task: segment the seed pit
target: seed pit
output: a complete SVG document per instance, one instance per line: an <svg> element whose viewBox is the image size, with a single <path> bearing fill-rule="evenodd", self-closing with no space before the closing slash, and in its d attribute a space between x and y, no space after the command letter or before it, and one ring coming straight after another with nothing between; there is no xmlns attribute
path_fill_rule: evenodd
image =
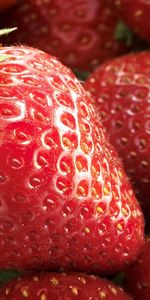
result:
<svg viewBox="0 0 150 300"><path fill-rule="evenodd" d="M81 140L81 148L83 152L87 154L92 151L93 146L93 142L89 139L87 138L86 140L85 138Z"/></svg>
<svg viewBox="0 0 150 300"><path fill-rule="evenodd" d="M70 149L71 151L72 147L74 149L76 149L78 145L78 142L77 137L75 133L67 132L69 133L64 134L62 138L62 143L64 147Z"/></svg>
<svg viewBox="0 0 150 300"><path fill-rule="evenodd" d="M83 156L80 155L76 157L76 166L79 172L84 172L88 171L88 164L87 159Z"/></svg>
<svg viewBox="0 0 150 300"><path fill-rule="evenodd" d="M9 118L9 117L13 118L11 117L17 117L21 114L20 111L20 110L17 105L16 106L14 102L14 104L2 103L0 105L0 116Z"/></svg>
<svg viewBox="0 0 150 300"><path fill-rule="evenodd" d="M101 199L102 197L102 184L101 186L100 182L96 181L92 186L92 195L94 198L95 199Z"/></svg>
<svg viewBox="0 0 150 300"><path fill-rule="evenodd" d="M6 182L6 178L1 172L0 174L0 184L2 184Z"/></svg>
<svg viewBox="0 0 150 300"><path fill-rule="evenodd" d="M37 187L41 185L41 183L42 183L40 178L36 177L34 177L34 176L30 178L29 181L30 186L34 188L35 187Z"/></svg>
<svg viewBox="0 0 150 300"><path fill-rule="evenodd" d="M13 198L15 199L15 200L20 202L21 201L22 202L27 201L26 195L25 195L21 193L15 193Z"/></svg>
<svg viewBox="0 0 150 300"><path fill-rule="evenodd" d="M75 108L74 106L74 102L72 100L70 96L65 94L65 95L62 93L56 93L55 96L55 98L58 103L59 104L60 104L68 108L69 107L73 109Z"/></svg>
<svg viewBox="0 0 150 300"><path fill-rule="evenodd" d="M80 101L79 104L79 113L80 113L82 117L86 119L88 116L88 111L86 105L83 101Z"/></svg>
<svg viewBox="0 0 150 300"><path fill-rule="evenodd" d="M82 180L77 187L76 193L77 195L77 197L86 197L88 195L89 189L88 182L86 180Z"/></svg>
<svg viewBox="0 0 150 300"><path fill-rule="evenodd" d="M74 167L72 159L70 156L66 156L62 157L59 163L59 167L62 172L68 174L72 173L73 175L74 171Z"/></svg>
<svg viewBox="0 0 150 300"><path fill-rule="evenodd" d="M72 129L75 129L76 127L75 119L74 118L72 114L65 112L67 113L65 113L61 116L61 120L64 125Z"/></svg>
<svg viewBox="0 0 150 300"><path fill-rule="evenodd" d="M10 162L13 169L18 169L22 167L24 163L24 162L22 158L16 158L18 157L14 158L10 158Z"/></svg>
<svg viewBox="0 0 150 300"><path fill-rule="evenodd" d="M68 178L64 177L61 177L61 176L57 178L56 182L56 186L59 191L60 192L64 194L64 195L68 195L72 193L72 187L71 182Z"/></svg>
<svg viewBox="0 0 150 300"><path fill-rule="evenodd" d="M44 134L43 133L44 138L42 137L44 144L43 142L44 146L45 146L51 149L58 148L58 145L60 145L60 140L58 130L54 128L52 128L51 131Z"/></svg>

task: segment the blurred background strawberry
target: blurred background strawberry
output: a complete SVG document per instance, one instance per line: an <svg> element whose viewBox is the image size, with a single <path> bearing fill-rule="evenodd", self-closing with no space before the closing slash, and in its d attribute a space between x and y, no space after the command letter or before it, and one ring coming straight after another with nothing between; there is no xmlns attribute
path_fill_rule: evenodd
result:
<svg viewBox="0 0 150 300"><path fill-rule="evenodd" d="M21 43L38 48L57 57L59 59L66 65L70 67L74 70L91 71L101 63L106 60L120 55L129 51L134 43L139 44L127 27L121 22L121 24L119 15L112 0L76 0L72 1L68 0L42 0L38 1L32 0L20 0L15 7L0 16L0 27L18 27L18 30L12 34L7 39L7 44L17 43Z"/></svg>
<svg viewBox="0 0 150 300"><path fill-rule="evenodd" d="M130 27L133 31L142 37L150 43L150 1L148 0L113 0L114 4L116 4L116 8L117 8L119 13L121 17Z"/></svg>
<svg viewBox="0 0 150 300"><path fill-rule="evenodd" d="M8 0L4 1L6 0L1 0L0 3L0 11L6 10L6 9L10 7L17 2L15 1L17 0Z"/></svg>

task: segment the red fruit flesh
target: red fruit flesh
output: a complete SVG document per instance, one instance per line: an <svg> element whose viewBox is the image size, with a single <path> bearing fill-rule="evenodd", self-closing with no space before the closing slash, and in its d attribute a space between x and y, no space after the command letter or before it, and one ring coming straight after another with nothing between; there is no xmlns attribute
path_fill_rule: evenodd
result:
<svg viewBox="0 0 150 300"><path fill-rule="evenodd" d="M149 20L150 16L150 1L148 0L114 0L115 3L118 9L121 16L124 20L131 28L136 33L142 37L149 42L150 42L150 24Z"/></svg>
<svg viewBox="0 0 150 300"><path fill-rule="evenodd" d="M0 268L46 269L54 270L59 268L67 270L89 271L97 273L112 273L134 260L140 251L143 243L143 219L142 214L120 162L115 152L109 144L89 98L81 85L71 72L54 58L38 50L25 47L9 47L0 50L0 53L11 57L0 63L0 183Z"/></svg>
<svg viewBox="0 0 150 300"><path fill-rule="evenodd" d="M119 287L108 281L98 278L98 277L75 273L67 274L49 273L51 274L37 274L36 275L10 282L7 286L0 290L0 300L22 300L26 299L31 300L68 300L74 300L72 299L81 300L132 300L132 298L128 295Z"/></svg>
<svg viewBox="0 0 150 300"><path fill-rule="evenodd" d="M34 1L36 0L19 0L17 6L8 13L0 16L0 23L2 27L7 26L5 27L13 26L18 27L17 31L9 36L3 42L11 45L12 44L21 43L38 48L58 57L62 62L75 70L78 69L85 71L90 71L100 64L99 63L127 52L130 48L126 45L126 41L119 41L115 40L115 34L116 28L119 18L111 0L84 0L80 1L76 0L72 1L68 0Z"/></svg>
<svg viewBox="0 0 150 300"><path fill-rule="evenodd" d="M129 268L126 274L126 281L128 291L129 291L134 298L135 299L149 300L150 298L150 237L147 237L145 243L142 254L141 255L134 265ZM133 279L134 277L134 281Z"/></svg>
<svg viewBox="0 0 150 300"><path fill-rule="evenodd" d="M150 179L150 82L149 78L150 68L150 52L144 52L131 54L117 59L105 64L96 70L88 79L84 86L91 94L95 98L95 102L103 123L109 134L110 140L118 152L124 163L125 170L131 179L138 199L141 204L145 214L147 222L147 226L150 226Z"/></svg>

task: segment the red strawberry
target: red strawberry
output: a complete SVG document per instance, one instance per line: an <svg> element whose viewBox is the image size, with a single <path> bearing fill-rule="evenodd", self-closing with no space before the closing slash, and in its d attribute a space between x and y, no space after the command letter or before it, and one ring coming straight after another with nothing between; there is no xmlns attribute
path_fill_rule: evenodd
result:
<svg viewBox="0 0 150 300"><path fill-rule="evenodd" d="M134 265L129 268L126 274L127 288L133 296L135 300L136 299L149 300L150 298L150 238L148 237L147 236L145 243L143 251L139 259Z"/></svg>
<svg viewBox="0 0 150 300"><path fill-rule="evenodd" d="M29 277L13 281L0 290L0 300L21 300L25 299L32 300L49 300L47 299L56 300L69 300L73 299L80 300L106 300L131 300L132 298L128 295L119 287L110 282L91 275L80 274L76 273L65 274L51 273L40 273L42 274L33 275Z"/></svg>
<svg viewBox="0 0 150 300"><path fill-rule="evenodd" d="M126 45L126 40L115 40L115 33L119 18L114 7L111 0L84 0L80 1L76 0L72 1L68 0L42 0L38 1L34 0L18 0L18 6L0 17L1 21L0 23L2 27L17 26L18 30L13 34L7 38L7 43L24 43L38 48L56 56L63 61L66 65L70 66L74 69L78 68L84 71L89 71L96 67L100 63L105 60L125 53L130 47Z"/></svg>
<svg viewBox="0 0 150 300"><path fill-rule="evenodd" d="M109 133L110 139L123 161L125 169L133 182L137 196L141 203L148 221L150 223L150 203L149 199L150 189L150 81L149 77L150 71L150 52L141 52L143 53L132 54L116 59L105 64L99 68L90 76L85 84L85 88L95 97L95 101L104 125Z"/></svg>
<svg viewBox="0 0 150 300"><path fill-rule="evenodd" d="M136 259L143 243L143 220L140 208L136 201L127 178L124 173L122 166L116 154L108 142L101 125L97 120L91 101L78 81L71 72L54 58L38 50L25 47L8 47L0 50L0 54L9 58L0 63L0 205L0 268L11 268L56 269L61 268L82 271L89 271L97 273L109 273L114 272Z"/></svg>
<svg viewBox="0 0 150 300"><path fill-rule="evenodd" d="M150 24L149 20L150 16L150 1L144 0L115 0L111 1L114 2L119 10L119 12L121 15L121 16L134 31L149 42L150 42Z"/></svg>
<svg viewBox="0 0 150 300"><path fill-rule="evenodd" d="M5 9L10 7L15 4L16 0L6 0L8 1L4 0L0 0L0 11L6 10Z"/></svg>

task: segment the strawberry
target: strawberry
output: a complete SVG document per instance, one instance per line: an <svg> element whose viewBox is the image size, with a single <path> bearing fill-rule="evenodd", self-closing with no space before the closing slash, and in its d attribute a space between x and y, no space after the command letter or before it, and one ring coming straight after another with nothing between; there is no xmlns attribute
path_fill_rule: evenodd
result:
<svg viewBox="0 0 150 300"><path fill-rule="evenodd" d="M133 30L134 31L142 37L149 42L150 42L150 24L149 20L150 16L150 1L144 0L113 0L114 3L118 9L121 16L124 20Z"/></svg>
<svg viewBox="0 0 150 300"><path fill-rule="evenodd" d="M127 288L133 296L135 300L136 299L149 300L150 298L150 237L146 237L146 239L142 254L141 255L136 263L127 270L126 275L126 282ZM133 279L134 277L134 281Z"/></svg>
<svg viewBox="0 0 150 300"><path fill-rule="evenodd" d="M20 0L17 5L8 13L4 14L0 17L1 21L0 23L2 27L15 26L19 29L6 40L7 44L16 43L17 42L29 45L38 48L56 56L64 62L67 65L75 69L77 68L84 71L89 71L96 67L101 62L126 52L130 49L130 45L126 45L126 41L121 39L117 40L115 38L116 27L119 21L119 17L116 12L112 3L112 0L84 0L80 1L76 0L72 1L68 0L48 0L46 1L42 0L38 1L34 0Z"/></svg>
<svg viewBox="0 0 150 300"><path fill-rule="evenodd" d="M104 299L111 300L132 300L132 298L123 291L123 289L115 285L111 282L101 279L92 275L88 275L75 273L66 274L50 273L43 273L30 276L26 277L13 281L8 284L0 290L0 300L21 300L25 299L32 300L49 300L47 299L56 300L69 300L73 299L80 300L85 300L89 299L98 300Z"/></svg>
<svg viewBox="0 0 150 300"><path fill-rule="evenodd" d="M104 64L95 71L87 80L84 86L91 94L95 98L95 102L100 115L102 118L103 124L109 133L110 140L118 152L123 161L125 169L133 184L135 191L144 211L147 221L147 226L150 225L150 203L149 199L150 187L150 125L150 99L149 95L150 91L150 82L149 78L150 70L150 52L142 52L140 53L132 54L116 59Z"/></svg>
<svg viewBox="0 0 150 300"><path fill-rule="evenodd" d="M0 0L0 11L2 11L10 7L16 3L16 0L10 0L4 1L6 0Z"/></svg>
<svg viewBox="0 0 150 300"><path fill-rule="evenodd" d="M0 268L37 269L49 269L54 270L59 268L67 270L90 271L94 273L112 273L134 260L140 251L143 243L143 217L128 180L124 173L121 162L106 137L89 98L83 88L73 74L56 59L36 49L18 46L0 49L0 56L6 57L0 64L0 201Z"/></svg>

